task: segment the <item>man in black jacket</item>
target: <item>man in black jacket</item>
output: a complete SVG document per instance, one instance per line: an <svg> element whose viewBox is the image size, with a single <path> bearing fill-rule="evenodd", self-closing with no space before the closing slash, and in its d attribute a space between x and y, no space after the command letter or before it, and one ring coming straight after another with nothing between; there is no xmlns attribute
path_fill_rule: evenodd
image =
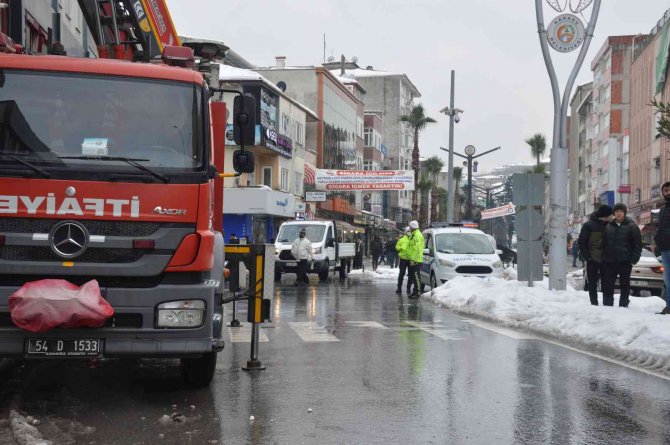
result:
<svg viewBox="0 0 670 445"><path fill-rule="evenodd" d="M606 226L611 219L612 209L609 205L601 205L596 212L592 214L590 220L583 225L577 242L583 259L586 261L586 272L585 277L590 299L592 305L598 305L598 297L597 292L598 284L598 280L604 276L603 253L603 245L602 243L604 230Z"/></svg>
<svg viewBox="0 0 670 445"><path fill-rule="evenodd" d="M606 226L603 239L603 255L605 263L605 275L603 281L603 305L613 306L614 287L617 277L619 278L620 292L619 307L629 307L630 279L632 266L638 262L640 258L642 247L640 230L635 222L626 216L627 210L625 204L619 203L614 206L614 220Z"/></svg>
<svg viewBox="0 0 670 445"><path fill-rule="evenodd" d="M666 292L666 306L659 314L665 315L670 314L670 292L667 291L670 289L670 181L666 181L662 186L661 190L666 204L660 209L659 218L656 235L654 237L654 253L658 256L662 256L662 260L664 271L664 277Z"/></svg>

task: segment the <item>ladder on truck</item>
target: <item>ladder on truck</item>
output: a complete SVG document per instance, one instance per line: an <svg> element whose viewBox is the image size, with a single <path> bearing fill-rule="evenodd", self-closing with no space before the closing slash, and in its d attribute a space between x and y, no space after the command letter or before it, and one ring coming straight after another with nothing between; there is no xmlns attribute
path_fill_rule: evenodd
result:
<svg viewBox="0 0 670 445"><path fill-rule="evenodd" d="M173 24L167 6L163 0L77 0L98 48L100 58L109 58L139 61L149 61L160 56L164 46L169 45L181 46L180 41Z"/></svg>

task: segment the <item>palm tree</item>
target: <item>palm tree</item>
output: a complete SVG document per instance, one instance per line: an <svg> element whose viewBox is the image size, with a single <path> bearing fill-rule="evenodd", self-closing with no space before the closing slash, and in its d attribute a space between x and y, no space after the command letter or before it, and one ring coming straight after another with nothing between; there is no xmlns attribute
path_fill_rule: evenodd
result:
<svg viewBox="0 0 670 445"><path fill-rule="evenodd" d="M541 164L541 156L545 153L546 149L546 140L544 135L537 133L530 138L525 141L530 147L532 155L536 158L536 172L541 173L543 170Z"/></svg>
<svg viewBox="0 0 670 445"><path fill-rule="evenodd" d="M430 190L433 186L433 181L430 180L426 175L422 175L417 185L417 187L421 193L421 202L419 216L419 221L420 227L427 227L428 223L427 219L428 219L427 199L423 197L427 197L426 192Z"/></svg>
<svg viewBox="0 0 670 445"><path fill-rule="evenodd" d="M461 205L465 199L461 200L460 187L460 182L462 178L462 167L454 167L453 170L454 187L455 193L455 199L453 213L453 221L456 222L460 221L460 215Z"/></svg>
<svg viewBox="0 0 670 445"><path fill-rule="evenodd" d="M428 172L432 181L431 202L430 221L433 222L438 220L438 177L441 171L444 166L444 162L437 156L433 156L424 161L424 166Z"/></svg>
<svg viewBox="0 0 670 445"><path fill-rule="evenodd" d="M425 115L425 109L420 103L412 108L409 115L404 115L400 117L400 121L408 123L414 132L414 145L412 153L412 168L414 171L414 176L415 184L418 185L419 179L420 163L419 140L419 134L429 123L437 123L434 119ZM418 196L415 188L412 198L412 210L415 217L418 212Z"/></svg>

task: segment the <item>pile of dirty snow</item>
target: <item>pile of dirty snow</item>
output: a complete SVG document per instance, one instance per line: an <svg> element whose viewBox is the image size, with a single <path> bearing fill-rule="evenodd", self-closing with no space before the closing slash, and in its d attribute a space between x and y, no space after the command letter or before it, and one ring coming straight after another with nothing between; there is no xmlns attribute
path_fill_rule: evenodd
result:
<svg viewBox="0 0 670 445"><path fill-rule="evenodd" d="M352 276L361 277L365 279L376 280L397 280L398 276L399 268L394 268L392 269L386 266L379 266L374 272L370 269L362 270L352 270L349 275Z"/></svg>
<svg viewBox="0 0 670 445"><path fill-rule="evenodd" d="M507 326L550 337L575 346L665 374L670 376L670 316L655 315L665 307L664 301L656 297L640 298L632 297L628 310L618 307L618 296L615 295L615 307L594 306L590 305L588 293L571 289L564 291L549 291L547 279L530 288L523 282L493 278L482 279L470 277L458 277L427 293L424 297L460 313L474 316L501 323Z"/></svg>

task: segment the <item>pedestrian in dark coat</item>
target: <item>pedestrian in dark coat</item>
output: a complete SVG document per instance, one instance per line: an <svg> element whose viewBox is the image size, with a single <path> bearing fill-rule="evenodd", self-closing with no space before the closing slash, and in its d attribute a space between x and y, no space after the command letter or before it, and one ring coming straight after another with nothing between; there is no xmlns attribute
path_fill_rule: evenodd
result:
<svg viewBox="0 0 670 445"><path fill-rule="evenodd" d="M364 271L363 260L363 244L361 239L356 237L355 242L355 252L353 268L356 269L363 269Z"/></svg>
<svg viewBox="0 0 670 445"><path fill-rule="evenodd" d="M578 240L579 249L583 258L586 262L586 288L589 292L590 301L592 305L598 305L598 281L603 279L604 275L603 250L603 236L605 227L611 219L612 213L612 208L607 205L601 205L596 212L592 214L590 220L583 224Z"/></svg>
<svg viewBox="0 0 670 445"><path fill-rule="evenodd" d="M654 252L656 256L661 256L664 270L664 277L666 292L665 291L666 301L666 307L658 314L666 315L670 314L670 292L667 291L670 289L670 180L662 185L661 191L665 200L665 205L661 209L659 213L659 219L657 227L657 231L654 237Z"/></svg>
<svg viewBox="0 0 670 445"><path fill-rule="evenodd" d="M603 240L603 256L605 264L605 276L603 282L603 305L612 306L615 283L618 276L619 279L620 291L619 307L628 307L630 290L630 277L632 268L640 259L642 247L640 229L634 221L626 216L627 208L623 203L619 203L614 206L614 219L605 228Z"/></svg>
<svg viewBox="0 0 670 445"><path fill-rule="evenodd" d="M379 264L379 259L383 253L383 245L381 241L378 237L375 237L370 245L370 251L372 258L372 268L374 272Z"/></svg>

